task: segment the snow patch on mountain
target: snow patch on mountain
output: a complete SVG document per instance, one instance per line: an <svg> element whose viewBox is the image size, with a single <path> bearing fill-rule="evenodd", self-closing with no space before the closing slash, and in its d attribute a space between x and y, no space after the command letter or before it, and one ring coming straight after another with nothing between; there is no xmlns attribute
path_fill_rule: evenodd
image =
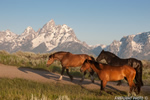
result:
<svg viewBox="0 0 150 100"><path fill-rule="evenodd" d="M92 49L99 47L103 48L102 49L106 48L107 45L101 44L98 44L94 45L90 45L88 46Z"/></svg>
<svg viewBox="0 0 150 100"><path fill-rule="evenodd" d="M40 29L39 34L36 38L32 40L32 48L34 48L38 46L42 43L46 43L45 44L47 47L48 48L47 51L49 51L53 49L59 45L65 42L74 41L80 43L81 43L80 40L77 39L74 33L73 29L64 24L65 25L55 25L55 24L54 20L52 20L50 21L43 26L44 27Z"/></svg>
<svg viewBox="0 0 150 100"><path fill-rule="evenodd" d="M72 28L68 27L66 24L60 25L55 25L55 24L54 20L51 20L48 22L41 28L36 32L34 30L31 26L27 27L21 35L18 35L14 33L9 30L4 31L0 31L0 50L5 50L9 52L15 52L19 50L44 53L46 52L62 50L69 51L73 53L85 53L94 55L98 56L102 49L103 50L109 51L116 54L117 55L122 58L137 57L141 59L150 59L150 32L144 32L133 35L125 36L119 41L115 40L109 45L104 45L100 44L94 45L89 45L84 42L80 41L76 36Z"/></svg>
<svg viewBox="0 0 150 100"><path fill-rule="evenodd" d="M139 54L142 50L142 45L138 43L134 42L136 41L131 41L132 46L132 50L138 52Z"/></svg>

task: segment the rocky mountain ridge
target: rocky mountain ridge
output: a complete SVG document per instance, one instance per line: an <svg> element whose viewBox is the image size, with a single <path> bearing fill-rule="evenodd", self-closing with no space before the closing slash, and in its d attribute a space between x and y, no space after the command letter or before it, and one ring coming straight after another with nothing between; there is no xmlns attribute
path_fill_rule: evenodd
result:
<svg viewBox="0 0 150 100"><path fill-rule="evenodd" d="M71 28L64 24L65 25L55 25L55 24L54 20L50 20L50 21L46 23L43 27L36 32L31 26L27 27L21 35L18 35L14 33L9 30L4 31L0 31L0 50L5 50L12 53L12 52L21 51L28 51L38 53L43 53L61 51L68 51L74 53L82 53L98 56L102 49L107 50L105 51L110 51L122 58L126 58L133 57L140 59L146 59L150 60L150 32L144 32L133 35L125 36L120 39L120 41L118 41L114 40L110 45L104 45L100 44L92 46L91 45L87 45L86 43L79 40L76 36L72 28Z"/></svg>

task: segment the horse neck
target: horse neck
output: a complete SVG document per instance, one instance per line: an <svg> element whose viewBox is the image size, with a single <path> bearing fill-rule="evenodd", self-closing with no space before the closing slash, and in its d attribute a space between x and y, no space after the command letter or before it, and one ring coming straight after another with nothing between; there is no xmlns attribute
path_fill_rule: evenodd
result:
<svg viewBox="0 0 150 100"><path fill-rule="evenodd" d="M67 54L65 53L58 53L54 54L54 59L57 60L62 60L63 56Z"/></svg>
<svg viewBox="0 0 150 100"><path fill-rule="evenodd" d="M106 56L106 62L109 61L108 63L110 63L115 60L119 60L121 59L117 56L113 54L108 54L110 55Z"/></svg>
<svg viewBox="0 0 150 100"><path fill-rule="evenodd" d="M97 68L96 67L94 64L91 64L91 68L97 73L99 73L100 70Z"/></svg>

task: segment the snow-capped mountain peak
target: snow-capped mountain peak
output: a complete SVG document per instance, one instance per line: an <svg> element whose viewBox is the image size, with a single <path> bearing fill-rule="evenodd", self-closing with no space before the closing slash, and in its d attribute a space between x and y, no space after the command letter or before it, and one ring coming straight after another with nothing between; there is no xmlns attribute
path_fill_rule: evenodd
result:
<svg viewBox="0 0 150 100"><path fill-rule="evenodd" d="M85 42L81 42L76 36L72 28L65 24L61 25L55 25L55 24L54 20L51 20L48 22L41 28L36 32L35 32L31 26L27 27L21 35L18 35L14 33L9 30L4 31L0 31L0 50L5 50L9 52L15 52L19 50L26 51L36 52L44 53L52 51L61 51L63 50L68 51L74 53L84 53L98 56L102 49L109 51L116 54L118 56L122 58L126 58L133 57L141 59L149 59L150 61L150 32L146 32L140 33L133 35L125 36L119 41L114 40L110 45L102 45L102 44L91 46L87 45Z"/></svg>
<svg viewBox="0 0 150 100"><path fill-rule="evenodd" d="M30 34L35 33L35 32L31 26L28 26L21 35L24 35L22 36Z"/></svg>
<svg viewBox="0 0 150 100"><path fill-rule="evenodd" d="M6 36L15 36L17 35L9 30L4 31L6 32Z"/></svg>
<svg viewBox="0 0 150 100"><path fill-rule="evenodd" d="M88 46L92 49L99 47L101 47L103 49L107 46L103 44L97 44L95 45L90 45Z"/></svg>
<svg viewBox="0 0 150 100"><path fill-rule="evenodd" d="M40 31L40 33L53 32L54 26L55 28L55 23L53 19L51 20L43 26L43 27Z"/></svg>
<svg viewBox="0 0 150 100"><path fill-rule="evenodd" d="M0 32L0 40L2 41L6 41L4 42L8 41L12 41L11 40L16 38L17 36L17 35L9 30L4 31Z"/></svg>
<svg viewBox="0 0 150 100"><path fill-rule="evenodd" d="M114 53L120 57L123 58L136 57L134 58L139 57L137 58L142 59L143 55L143 52L144 54L145 55L144 51L145 52L149 52L150 48L150 32L142 32L144 33L140 33L133 35L124 36L121 40L117 42L117 40L115 43L115 41L110 44L106 49L108 51L110 51ZM150 53L145 53L147 54L148 54Z"/></svg>
<svg viewBox="0 0 150 100"><path fill-rule="evenodd" d="M55 23L53 19L52 19L46 24L50 26L55 26Z"/></svg>
<svg viewBox="0 0 150 100"><path fill-rule="evenodd" d="M73 28L71 28L64 24L65 25L55 25L54 21L52 20L50 21L46 24L45 24L41 30L39 35L37 36L38 37L32 40L32 46L33 44L32 48L35 48L39 46L40 44L44 43L47 48L48 51L51 50L61 44L65 42L73 41L81 43L76 37L72 29Z"/></svg>

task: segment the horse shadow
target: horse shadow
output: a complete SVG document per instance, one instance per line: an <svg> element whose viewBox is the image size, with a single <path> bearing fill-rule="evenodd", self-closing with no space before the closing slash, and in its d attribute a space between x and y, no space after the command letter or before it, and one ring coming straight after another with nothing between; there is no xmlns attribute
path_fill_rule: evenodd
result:
<svg viewBox="0 0 150 100"><path fill-rule="evenodd" d="M57 81L59 81L58 78L59 80L60 74L50 72L46 70L42 69L35 69L28 67L19 67L18 69L23 72L26 73L31 72L39 75L47 79L51 79ZM63 79L61 80L67 81L71 82L70 81L69 75L68 77L65 73L65 75L63 75ZM81 79L77 78L74 77L72 82L74 83L78 83L81 81L79 80ZM91 82L87 81L85 81L83 82L88 84Z"/></svg>
<svg viewBox="0 0 150 100"><path fill-rule="evenodd" d="M35 69L28 67L19 67L18 69L23 72L26 73L31 72L39 75L45 78L50 79L57 80L59 77L60 76L53 73L50 73L49 71L42 69Z"/></svg>
<svg viewBox="0 0 150 100"><path fill-rule="evenodd" d="M35 69L28 67L19 67L18 69L23 72L26 73L31 72L39 75L47 79L52 79L52 80L60 82L58 79L59 79L60 75L60 74L53 73L43 69ZM101 82L99 81L95 81L93 84L91 81L91 80L86 79L85 78L83 82L79 81L82 79L80 78L78 78L74 77L72 82L69 77L69 76L64 75L62 80L74 83L75 84L82 86L80 87L86 89L83 85L92 84L96 85L100 87L99 88L100 90ZM106 85L106 88L114 90L119 91L123 94L127 93L122 91L121 91L116 88L112 87L114 86Z"/></svg>

